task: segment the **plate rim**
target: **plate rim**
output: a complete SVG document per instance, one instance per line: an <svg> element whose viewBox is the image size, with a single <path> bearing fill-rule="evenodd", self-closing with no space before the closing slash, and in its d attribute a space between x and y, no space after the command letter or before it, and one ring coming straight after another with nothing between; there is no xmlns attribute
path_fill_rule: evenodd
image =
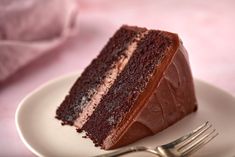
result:
<svg viewBox="0 0 235 157"><path fill-rule="evenodd" d="M29 99L30 97L34 95L39 91L48 86L51 84L58 82L62 80L81 75L81 70L79 71L73 72L62 75L58 77L56 77L44 83L43 83L37 87L25 96L19 103L15 112L15 123L17 132L20 138L20 139L29 151L30 151L35 155L41 157L43 157L43 155L31 146L27 141L24 136L22 130L21 132L21 127L19 123L20 123L19 120L20 112L22 108L25 103L25 101ZM230 96L235 100L235 96L227 91L223 89L205 81L201 79L199 79L194 77L193 80L195 85L195 82L198 82L205 85L213 88Z"/></svg>
<svg viewBox="0 0 235 157"><path fill-rule="evenodd" d="M75 72L74 72L59 76L49 80L49 81L43 83L30 92L22 99L21 100L18 105L15 112L15 123L17 132L20 138L23 143L31 152L37 156L42 157L44 156L40 153L30 145L24 137L22 131L21 132L21 127L19 123L19 118L20 112L26 100L27 100L32 96L34 95L39 91L53 83L58 82L61 80L66 79L71 77L75 77L77 74L77 76L81 75L81 72L79 71Z"/></svg>

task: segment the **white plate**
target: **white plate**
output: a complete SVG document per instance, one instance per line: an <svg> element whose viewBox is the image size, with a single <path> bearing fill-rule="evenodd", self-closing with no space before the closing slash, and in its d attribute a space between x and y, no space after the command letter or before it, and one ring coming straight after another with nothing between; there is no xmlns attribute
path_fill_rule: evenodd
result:
<svg viewBox="0 0 235 157"><path fill-rule="evenodd" d="M51 81L34 91L23 99L19 105L16 114L16 123L17 129L22 141L33 153L39 156L77 156L75 157L84 156L82 157L96 155L107 152L97 147L94 147L93 143L88 139L81 138L83 134L77 133L74 127L68 126L61 126L59 121L54 118L57 106L59 105L78 76L77 74L73 74ZM195 82L197 98L199 103L199 110L172 126L162 132L157 134L154 136L145 138L133 144L134 145L156 146L173 140L193 129L206 121L210 121L219 133L218 137L197 153L197 156L204 157L232 157L235 153L235 98L227 93L202 81L196 80ZM149 154L134 154L131 156L149 156Z"/></svg>

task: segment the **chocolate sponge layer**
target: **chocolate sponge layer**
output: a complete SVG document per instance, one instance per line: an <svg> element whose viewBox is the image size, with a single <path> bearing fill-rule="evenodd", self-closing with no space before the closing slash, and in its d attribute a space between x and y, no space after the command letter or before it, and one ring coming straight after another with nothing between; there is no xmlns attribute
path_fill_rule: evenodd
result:
<svg viewBox="0 0 235 157"><path fill-rule="evenodd" d="M99 85L103 83L104 77L106 77L106 72L112 68L113 66L121 56L125 55L124 52L137 35L147 29L138 29L137 27L133 27L123 26L115 33L113 37L111 37L109 41L98 56L96 57L84 71L74 84L69 93L65 98L65 99L58 108L56 112L56 119L62 120L62 124L66 124L73 125L75 120L79 118L79 114L80 114L91 99L92 96L96 93L96 89Z"/></svg>
<svg viewBox="0 0 235 157"><path fill-rule="evenodd" d="M113 148L127 144L149 135L152 135L167 127L195 110L196 106L196 102L192 78L186 56L181 55L180 62L178 61L179 57L175 57L179 49L180 43L178 35L162 31L150 30L147 35L143 39L139 41L137 48L122 73L117 79L109 91L107 95L105 95L93 114L91 116L82 129L86 131L87 135L91 138L96 145L102 146L102 148L107 149ZM149 123L153 123L152 126L158 125L157 129L152 129L151 124L147 127L142 123L132 123L136 121L137 115L141 114L144 108L149 108L149 105L151 105L150 111L157 107L157 114L150 118L150 114L148 112L139 119L149 119ZM130 138L131 134L127 137L123 136L132 129L132 134L137 136ZM178 63L177 67L174 65L175 69L169 68L172 63L175 64L176 61ZM160 119L164 120L163 124L153 124ZM177 78L170 78L168 77L177 77L173 74L181 72ZM133 130L133 124L139 126ZM151 98L151 102L156 100L155 104L149 103ZM166 81L167 78L174 82ZM181 82L178 86L177 79ZM165 77L166 72L170 76ZM175 84L176 82L177 86L170 86ZM170 69L170 73L166 70ZM187 82L182 82L183 80Z"/></svg>

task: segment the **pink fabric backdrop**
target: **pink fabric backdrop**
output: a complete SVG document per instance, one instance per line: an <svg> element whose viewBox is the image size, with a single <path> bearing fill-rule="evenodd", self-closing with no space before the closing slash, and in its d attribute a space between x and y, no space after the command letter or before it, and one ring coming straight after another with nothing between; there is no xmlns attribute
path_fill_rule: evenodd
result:
<svg viewBox="0 0 235 157"><path fill-rule="evenodd" d="M195 77L206 81L226 90L235 95L235 83L233 83L235 79L235 48L234 43L235 29L235 1L231 0L218 1L210 0L199 0L195 1L191 0L167 0L163 1L157 0L118 0L114 1L106 0L80 0L79 27L79 34L59 48L50 53L45 55L18 72L3 84L0 84L0 156L33 156L26 148L20 140L15 128L14 117L16 108L21 99L40 85L53 78L72 72L84 69L98 53L117 28L123 24L144 26L149 28L166 30L178 33L182 39L189 53L192 70Z"/></svg>

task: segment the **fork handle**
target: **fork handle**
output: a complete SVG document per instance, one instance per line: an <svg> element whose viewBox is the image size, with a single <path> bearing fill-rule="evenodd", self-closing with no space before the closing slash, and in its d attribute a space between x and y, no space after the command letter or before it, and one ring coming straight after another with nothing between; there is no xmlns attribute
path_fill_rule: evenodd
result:
<svg viewBox="0 0 235 157"><path fill-rule="evenodd" d="M109 153L101 155L95 156L96 157L115 157L124 155L136 152L148 152L153 154L159 157L161 157L159 153L155 150L145 147L140 146L138 147L131 147L126 149L122 149Z"/></svg>

